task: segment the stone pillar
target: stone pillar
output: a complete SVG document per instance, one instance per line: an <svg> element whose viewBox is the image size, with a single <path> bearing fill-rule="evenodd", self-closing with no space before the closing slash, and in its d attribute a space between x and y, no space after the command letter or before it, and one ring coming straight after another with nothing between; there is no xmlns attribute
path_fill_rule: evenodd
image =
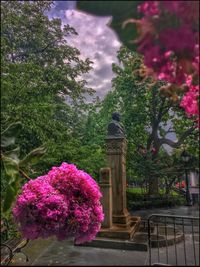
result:
<svg viewBox="0 0 200 267"><path fill-rule="evenodd" d="M127 210L126 201L126 150L127 142L125 138L126 137L107 137L106 140L107 159L108 165L111 169L112 189L113 212L113 223L124 226L126 226L129 220L130 215L129 214Z"/></svg>
<svg viewBox="0 0 200 267"><path fill-rule="evenodd" d="M111 176L111 172L110 168L101 168L100 171L100 183L99 181L100 189L101 191L103 196L101 200L101 201L103 208L104 216L104 220L102 223L102 228L111 228L112 226L112 187Z"/></svg>

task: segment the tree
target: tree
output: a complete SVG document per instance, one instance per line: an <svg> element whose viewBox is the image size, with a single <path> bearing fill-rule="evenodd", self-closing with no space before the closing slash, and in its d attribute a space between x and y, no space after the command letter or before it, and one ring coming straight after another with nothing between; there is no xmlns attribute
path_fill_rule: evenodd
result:
<svg viewBox="0 0 200 267"><path fill-rule="evenodd" d="M45 14L51 8L53 1L5 1L1 2L2 22L1 36L2 40L1 61L2 70L1 103L1 113L2 129L6 129L9 124L20 120L22 124L22 130L19 136L18 143L20 144L22 157L32 149L41 145L45 144L48 149L46 156L41 162L37 172L32 175L35 176L46 171L54 164L59 164L64 160L73 161L74 146L78 148L79 143L76 139L80 139L87 109L84 96L85 93L93 94L93 90L87 87L85 81L81 79L81 75L88 72L91 68L91 63L89 59L83 60L80 59L80 53L75 47L71 47L67 41L68 36L73 35L77 35L76 31L68 25L62 27L60 19L54 19L50 20Z"/></svg>
<svg viewBox="0 0 200 267"><path fill-rule="evenodd" d="M151 194L158 193L158 177L162 175L159 172L159 153L165 143L173 148L178 148L186 141L188 137L197 132L194 122L185 117L183 109L182 111L177 102L170 98L160 93L160 89L165 83L161 81L155 81L149 77L144 79L144 73L145 69L142 57L122 46L118 54L118 59L123 65L123 67L113 64L113 70L117 76L113 80L113 89L112 93L116 102L114 105L114 99L112 106L118 107L118 108L122 114L123 120L127 134L128 144L128 150L127 154L128 162L128 168L137 170L138 175L146 176L149 182L149 193ZM166 136L171 131L176 131L177 128L177 141L173 141ZM144 149L142 153L140 152L139 145ZM180 129L183 124L185 125L183 130ZM144 168L140 168L142 164Z"/></svg>

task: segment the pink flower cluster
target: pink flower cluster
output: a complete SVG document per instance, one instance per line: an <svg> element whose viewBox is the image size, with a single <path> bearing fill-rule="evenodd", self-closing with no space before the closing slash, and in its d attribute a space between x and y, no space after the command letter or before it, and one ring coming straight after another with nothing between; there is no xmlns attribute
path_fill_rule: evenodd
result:
<svg viewBox="0 0 200 267"><path fill-rule="evenodd" d="M144 62L146 66L154 71L158 79L162 79L169 83L180 86L186 83L187 77L192 74L196 81L199 74L199 1L147 1L138 6L138 11L144 15L141 20L131 20L137 23L140 33L140 37L136 41L138 44L138 51L144 55ZM185 109L188 114L198 116L198 108L199 86L193 83L190 83L188 91L184 96L180 105Z"/></svg>
<svg viewBox="0 0 200 267"><path fill-rule="evenodd" d="M138 12L142 13L146 16L151 16L159 14L158 2L156 1L147 1L149 2L144 2L144 3L138 6Z"/></svg>
<svg viewBox="0 0 200 267"><path fill-rule="evenodd" d="M186 82L189 88L189 91L184 95L180 104L180 106L184 108L189 115L190 116L196 115L199 114L199 105L198 101L199 93L199 85L192 85L192 77L190 76L188 76ZM200 126L199 123L199 118L198 116L196 120L198 125Z"/></svg>
<svg viewBox="0 0 200 267"><path fill-rule="evenodd" d="M75 237L75 243L78 244L93 240L100 229L101 223L104 218L102 207L100 203L101 193L97 184L88 174L81 170L78 170L75 165L63 162L60 167L53 167L47 175L41 176L34 180L31 180L22 187L22 192L17 199L13 211L14 218L19 225L19 228L23 236L28 239L45 238L55 235L60 241L69 237Z"/></svg>

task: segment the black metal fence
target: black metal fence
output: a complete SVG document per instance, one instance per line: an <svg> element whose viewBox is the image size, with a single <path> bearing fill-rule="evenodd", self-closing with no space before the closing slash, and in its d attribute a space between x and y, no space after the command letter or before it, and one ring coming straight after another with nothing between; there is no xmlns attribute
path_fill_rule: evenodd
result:
<svg viewBox="0 0 200 267"><path fill-rule="evenodd" d="M147 225L148 223L148 245L149 257L148 262L150 266L199 266L199 217L180 216L159 214L153 214L148 217Z"/></svg>

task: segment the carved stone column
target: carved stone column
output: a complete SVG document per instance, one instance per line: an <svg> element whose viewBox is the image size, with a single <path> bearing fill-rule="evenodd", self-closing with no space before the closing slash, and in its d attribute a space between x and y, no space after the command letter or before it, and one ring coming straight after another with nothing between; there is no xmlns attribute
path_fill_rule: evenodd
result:
<svg viewBox="0 0 200 267"><path fill-rule="evenodd" d="M104 220L102 223L102 228L111 228L112 226L112 187L111 176L111 172L110 168L101 168L100 171L100 183L99 181L100 189L101 191L103 196L101 201L103 208L104 216Z"/></svg>
<svg viewBox="0 0 200 267"><path fill-rule="evenodd" d="M127 225L130 216L127 210L126 201L126 152L127 142L125 138L123 137L107 137L106 140L106 145L107 161L108 165L111 169L112 189L113 211L113 223L121 225Z"/></svg>

